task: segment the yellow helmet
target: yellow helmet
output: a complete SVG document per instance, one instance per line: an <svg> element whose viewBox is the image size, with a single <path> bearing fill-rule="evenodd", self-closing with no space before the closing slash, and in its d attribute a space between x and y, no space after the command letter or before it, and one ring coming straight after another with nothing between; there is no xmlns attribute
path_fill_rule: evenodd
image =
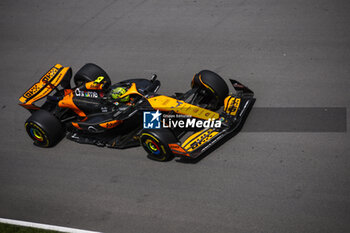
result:
<svg viewBox="0 0 350 233"><path fill-rule="evenodd" d="M113 89L112 88L110 95L112 98L112 99L116 100L120 102L128 102L130 98L129 95L126 96L120 99L120 95L121 96L126 93L127 89L124 87L117 87Z"/></svg>

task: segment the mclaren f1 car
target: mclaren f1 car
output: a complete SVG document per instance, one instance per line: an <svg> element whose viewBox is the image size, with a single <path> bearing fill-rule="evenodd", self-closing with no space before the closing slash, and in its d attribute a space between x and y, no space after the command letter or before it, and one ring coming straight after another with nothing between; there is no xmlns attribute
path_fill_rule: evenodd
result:
<svg viewBox="0 0 350 233"><path fill-rule="evenodd" d="M250 111L255 101L254 94L251 90L237 81L230 78L230 82L235 90L235 94L229 94L229 89L224 79L214 72L207 70L203 70L193 76L190 89L183 93L176 93L172 96L157 94L160 84L155 74L149 79L129 79L112 84L108 74L100 67L91 63L87 63L75 74L72 82L72 69L58 64L54 66L36 83L25 92L19 99L20 105L30 111L31 115L25 123L26 131L36 146L45 147L52 147L65 137L75 142L115 148L126 148L140 145L146 150L149 158L159 161L168 161L176 156L181 158L192 159L198 158L211 148L239 131ZM144 121L150 113L152 118L148 124ZM175 122L184 117L187 119L187 123ZM176 119L170 117L174 115ZM154 125L154 121L159 124Z"/></svg>

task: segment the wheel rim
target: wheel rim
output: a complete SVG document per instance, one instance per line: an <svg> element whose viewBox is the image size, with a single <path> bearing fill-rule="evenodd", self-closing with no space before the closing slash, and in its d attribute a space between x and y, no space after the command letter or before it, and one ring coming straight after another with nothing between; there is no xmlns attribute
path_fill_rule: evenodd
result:
<svg viewBox="0 0 350 233"><path fill-rule="evenodd" d="M35 144L40 146L43 147L48 147L49 145L49 139L45 131L39 126L33 122L27 122L25 125L26 130L31 139L33 140Z"/></svg>
<svg viewBox="0 0 350 233"><path fill-rule="evenodd" d="M147 148L151 153L155 155L159 155L161 151L160 150L159 146L154 141L150 139L147 139L145 142L145 144Z"/></svg>
<svg viewBox="0 0 350 233"><path fill-rule="evenodd" d="M31 135L33 139L35 139L40 142L43 142L44 140L43 134L37 129L35 128L30 128L30 130L29 130Z"/></svg>

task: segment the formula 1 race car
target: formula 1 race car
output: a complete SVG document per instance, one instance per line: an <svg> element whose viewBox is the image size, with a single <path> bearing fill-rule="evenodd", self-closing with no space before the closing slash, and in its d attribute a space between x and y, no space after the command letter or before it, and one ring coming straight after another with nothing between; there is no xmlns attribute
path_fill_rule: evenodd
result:
<svg viewBox="0 0 350 233"><path fill-rule="evenodd" d="M225 81L217 74L208 70L202 70L193 77L190 90L184 93L176 93L171 97L157 94L160 84L155 74L149 79L129 79L113 84L105 71L95 64L87 63L73 76L74 87L71 87L72 69L58 64L53 67L36 83L20 97L20 105L29 110L31 114L25 124L26 131L33 140L35 145L42 147L50 147L56 145L64 136L75 142L115 148L125 148L142 145L151 159L159 161L169 161L175 156L188 159L193 159L197 158L226 138L232 136L240 130L255 101L254 94L251 90L235 80L230 81L237 93L229 94L229 89ZM40 106L36 103L44 102Z"/></svg>

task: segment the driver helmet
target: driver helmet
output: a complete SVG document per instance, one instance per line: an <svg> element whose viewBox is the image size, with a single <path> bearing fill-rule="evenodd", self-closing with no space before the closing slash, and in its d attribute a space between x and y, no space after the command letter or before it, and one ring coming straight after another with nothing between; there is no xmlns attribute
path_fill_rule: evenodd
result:
<svg viewBox="0 0 350 233"><path fill-rule="evenodd" d="M128 102L130 99L129 95L125 96L126 97L120 98L120 96L121 96L127 92L127 88L123 87L117 87L112 89L110 95L112 99L120 102Z"/></svg>

